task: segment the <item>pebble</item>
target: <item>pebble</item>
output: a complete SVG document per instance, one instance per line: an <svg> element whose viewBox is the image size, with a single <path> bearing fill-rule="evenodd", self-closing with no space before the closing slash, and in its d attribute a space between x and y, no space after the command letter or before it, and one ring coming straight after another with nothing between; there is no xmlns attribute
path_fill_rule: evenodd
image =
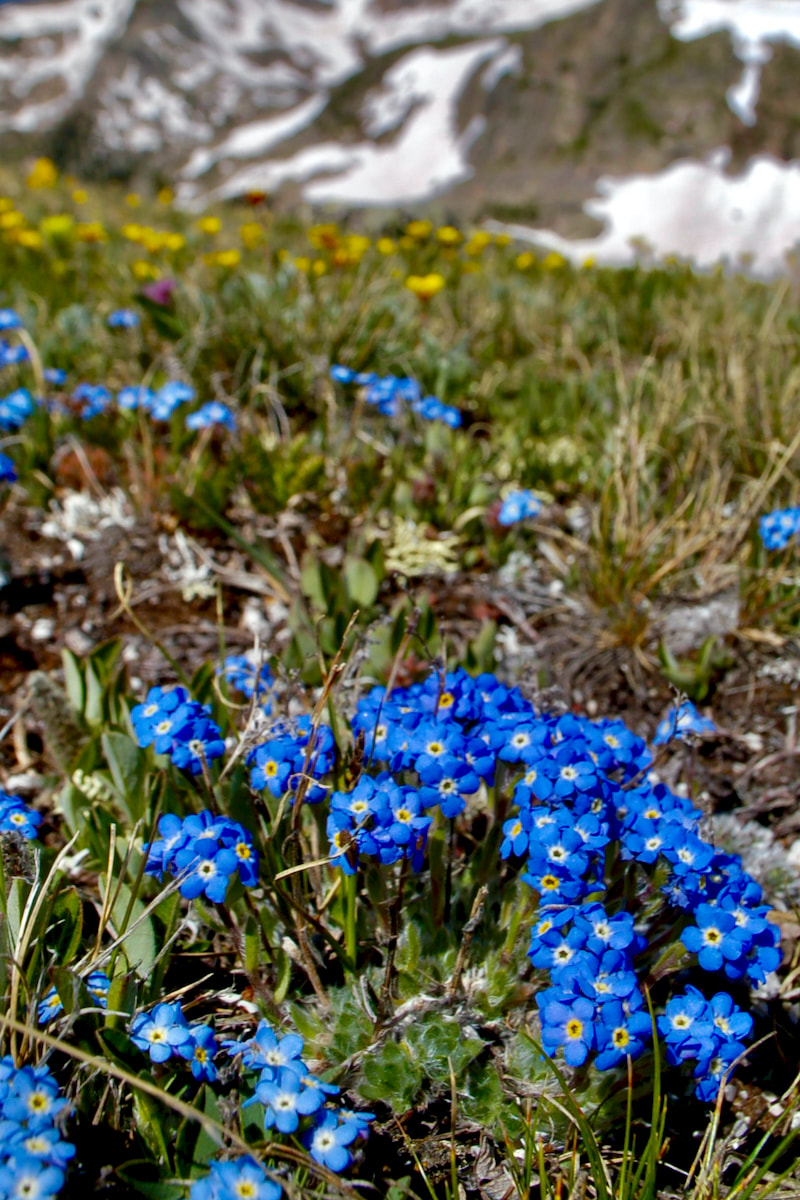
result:
<svg viewBox="0 0 800 1200"><path fill-rule="evenodd" d="M88 654L92 649L94 645L94 641L77 627L74 627L67 630L64 635L64 644L72 653L78 656L82 656Z"/></svg>
<svg viewBox="0 0 800 1200"><path fill-rule="evenodd" d="M38 642L44 642L52 639L55 632L55 620L52 618L43 617L38 619L31 625L30 635L32 640Z"/></svg>

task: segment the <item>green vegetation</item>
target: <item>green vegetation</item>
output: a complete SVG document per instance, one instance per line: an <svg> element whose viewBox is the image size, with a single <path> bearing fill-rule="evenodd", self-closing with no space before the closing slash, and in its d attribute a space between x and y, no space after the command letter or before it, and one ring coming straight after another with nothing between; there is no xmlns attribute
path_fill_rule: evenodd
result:
<svg viewBox="0 0 800 1200"><path fill-rule="evenodd" d="M782 984L755 1030L748 1087L783 1095L780 1114L742 1130L729 1104L751 1026L749 989L778 966L777 933L751 880L733 920L721 880L743 878L700 823L698 773L721 743L669 741L654 761L644 742L653 708L679 696L705 704L755 647L778 651L798 635L794 548L765 549L757 518L799 500L800 312L790 281L764 285L735 273L700 276L680 261L615 271L532 254L488 234L388 218L382 237L272 217L264 197L199 215L181 211L166 191L153 200L68 185L40 161L25 184L10 178L0 201L0 495L8 567L0 607L25 608L18 554L75 565L100 641L79 652L54 628L60 655L16 683L2 720L0 932L0 1102L5 1120L33 1135L36 1104L52 1110L78 1152L0 1153L0 1194L176 1197L374 1194L390 1196L738 1200L796 1195L795 1082L779 1057ZM601 903L614 926L616 960L592 976L620 989L616 1023L586 1016L588 976L570 993L540 949L571 912L570 949ZM733 594L736 618L675 645L665 631L670 611ZM694 1051L667 1031L671 1003L690 1003L698 986L709 993ZM650 853L627 817L638 802L671 854ZM557 865L546 823L574 817L557 848L580 863L574 878ZM638 709L633 732L615 719L621 686ZM174 632L212 630L216 650L201 653ZM557 687L574 711L550 716L539 699ZM38 784L24 801L9 783L34 765ZM152 554L136 558L118 531L134 532ZM255 597L261 624L243 625L244 596ZM520 642L537 650L522 680ZM669 788L647 775L667 764Z"/></svg>

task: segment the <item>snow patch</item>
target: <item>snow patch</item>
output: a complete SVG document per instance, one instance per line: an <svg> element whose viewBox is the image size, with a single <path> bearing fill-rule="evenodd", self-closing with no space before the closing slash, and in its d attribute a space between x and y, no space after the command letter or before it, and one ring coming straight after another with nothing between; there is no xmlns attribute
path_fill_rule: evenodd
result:
<svg viewBox="0 0 800 1200"><path fill-rule="evenodd" d="M800 243L800 162L784 163L767 156L754 157L738 177L722 173L730 154L724 148L704 162L682 159L656 175L598 180L599 197L585 202L585 212L606 223L606 230L597 238L570 240L551 231L494 223L491 227L554 250L578 264L589 258L604 264L628 264L640 257L643 247L658 257L681 256L704 268L725 260L732 264L746 264L750 272L767 277L780 273L786 266L786 253Z"/></svg>

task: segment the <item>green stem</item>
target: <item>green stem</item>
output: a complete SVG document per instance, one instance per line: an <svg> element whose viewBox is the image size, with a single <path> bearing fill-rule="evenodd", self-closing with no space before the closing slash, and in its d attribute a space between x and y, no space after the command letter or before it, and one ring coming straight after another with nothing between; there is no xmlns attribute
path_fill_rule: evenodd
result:
<svg viewBox="0 0 800 1200"><path fill-rule="evenodd" d="M357 874L348 875L344 874L345 944L346 951L351 970L355 973L357 965Z"/></svg>

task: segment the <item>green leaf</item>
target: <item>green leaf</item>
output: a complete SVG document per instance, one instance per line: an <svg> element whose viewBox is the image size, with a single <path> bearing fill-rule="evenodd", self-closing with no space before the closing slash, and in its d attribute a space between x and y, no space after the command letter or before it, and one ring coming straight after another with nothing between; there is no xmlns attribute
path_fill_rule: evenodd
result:
<svg viewBox="0 0 800 1200"><path fill-rule="evenodd" d="M102 748L115 785L124 801L132 823L144 816L146 805L146 793L144 785L146 762L146 757L131 737L126 734L112 731L104 731L101 737Z"/></svg>
<svg viewBox="0 0 800 1200"><path fill-rule="evenodd" d="M54 903L50 928L48 930L48 949L62 968L71 965L80 945L83 928L83 906L76 888L68 887L59 893ZM53 943L51 936L54 931L56 936Z"/></svg>
<svg viewBox="0 0 800 1200"><path fill-rule="evenodd" d="M62 651L62 660L64 672L66 689L70 705L77 713L82 714L84 709L85 695L85 689L83 675L79 661L72 652L65 648Z"/></svg>
<svg viewBox="0 0 800 1200"><path fill-rule="evenodd" d="M151 917L141 919L145 909L144 903L137 898L132 898L132 890L124 882L114 886L117 893L112 909L112 920L118 936L125 935L123 943L126 955L133 969L141 979L148 979L152 971L157 952L155 935ZM126 928L122 928L130 904L130 914ZM100 887L102 893L105 882L101 876Z"/></svg>
<svg viewBox="0 0 800 1200"><path fill-rule="evenodd" d="M83 715L90 726L100 726L103 721L103 688L100 680L93 666L89 664L86 669L85 675L86 693Z"/></svg>
<svg viewBox="0 0 800 1200"><path fill-rule="evenodd" d="M352 601L361 609L368 609L373 605L378 595L380 584L376 573L373 567L366 559L349 556L344 560L344 577L347 590Z"/></svg>

